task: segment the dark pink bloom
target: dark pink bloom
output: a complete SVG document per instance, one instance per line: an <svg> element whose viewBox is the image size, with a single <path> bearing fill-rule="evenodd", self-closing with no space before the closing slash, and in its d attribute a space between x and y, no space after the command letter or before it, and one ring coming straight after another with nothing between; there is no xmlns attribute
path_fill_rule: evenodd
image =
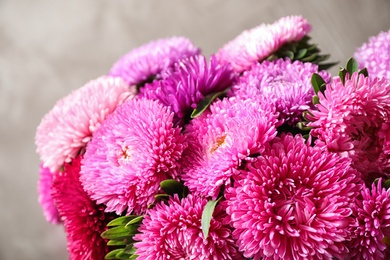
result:
<svg viewBox="0 0 390 260"><path fill-rule="evenodd" d="M54 203L52 196L52 188L54 175L49 169L45 167L44 168L42 164L40 166L40 175L38 183L38 193L39 195L38 200L43 210L44 216L47 221L56 224L60 223L60 217L56 206Z"/></svg>
<svg viewBox="0 0 390 260"><path fill-rule="evenodd" d="M175 128L172 123L173 115L169 108L164 106L157 101L142 99L131 99L119 107L108 117L94 134L92 141L87 146L80 177L83 186L92 199L107 206L106 211L111 212L132 214L133 210L137 215L145 212L148 206L154 202L154 196L160 191L159 182L168 178L177 178L179 169L179 160L186 145L180 128Z"/></svg>
<svg viewBox="0 0 390 260"><path fill-rule="evenodd" d="M316 109L311 110L307 117L310 121L309 126L313 127L310 134L318 139L316 144L323 147L329 151L338 153L351 158L355 168L366 176L373 174L372 178L379 174L390 176L390 81L383 79L367 77L354 73L351 77L347 76L344 85L341 81L339 77L335 77L332 83L327 85L324 94L319 93L319 97L320 103L316 105Z"/></svg>
<svg viewBox="0 0 390 260"><path fill-rule="evenodd" d="M122 77L129 85L142 85L147 82L153 80L161 71L170 67L176 62L181 59L195 55L200 53L200 49L195 46L191 41L183 37L170 37L172 38L160 39L156 41L152 41L133 50L124 56L115 63L110 71L110 75Z"/></svg>
<svg viewBox="0 0 390 260"><path fill-rule="evenodd" d="M57 174L54 180L53 187L53 197L62 218L67 236L69 257L72 260L103 259L108 250L105 240L100 235L106 228L106 224L110 221L104 212L104 206L98 205L90 199L83 189L79 180L80 166L81 157L79 157L73 160L71 164L65 164L64 171Z"/></svg>
<svg viewBox="0 0 390 260"><path fill-rule="evenodd" d="M295 42L300 40L311 31L311 26L305 19L299 16L288 16L280 19L272 24L262 24L252 29L243 32L234 39L228 43L216 53L217 59L222 63L230 63L235 71L240 72L247 70L254 64L263 60L275 52L286 43L291 42Z"/></svg>
<svg viewBox="0 0 390 260"><path fill-rule="evenodd" d="M185 133L188 142L188 146L183 155L183 173L181 177L190 190L202 196L210 196L216 199L221 188L230 185L230 179L245 160L250 160L252 156L256 156L264 151L265 144L271 140L277 135L276 131L277 115L267 106L253 99L241 99L233 97L234 98L226 98L221 101L217 101L211 105L210 112L206 113L200 117L193 119L186 128Z"/></svg>
<svg viewBox="0 0 390 260"><path fill-rule="evenodd" d="M354 207L354 214L357 219L357 226L353 228L353 232L354 238L351 242L347 244L351 252L349 256L351 259L362 260L371 260L388 259L384 257L384 252L387 248L386 244L382 241L386 236L388 240L390 236L390 190L382 189L382 180L380 180L377 187L375 184L372 184L371 192L369 188L364 188L361 193L362 198L357 201Z"/></svg>
<svg viewBox="0 0 390 260"><path fill-rule="evenodd" d="M217 63L216 59L212 56L209 64L204 56L198 55L182 60L174 65L174 69L165 71L162 75L162 80L153 82L152 84L147 84L141 91L140 96L145 97L149 99L158 100L165 105L170 107L175 114L174 123L182 125L188 121L192 112L203 99L207 95L223 91L233 85L236 76L228 65L221 65Z"/></svg>
<svg viewBox="0 0 390 260"><path fill-rule="evenodd" d="M157 205L147 213L141 225L138 230L140 233L135 235L134 240L137 241L134 245L137 249L138 260L182 259L211 260L238 260L243 259L239 254L235 245L235 241L231 237L231 230L228 217L221 206L217 206L212 217L208 237L204 238L201 226L201 218L203 210L207 202L206 199L190 195L181 200L176 196L169 200L168 205L161 203Z"/></svg>
<svg viewBox="0 0 390 260"><path fill-rule="evenodd" d="M257 259L330 259L335 256L339 258L348 251L344 243L350 236L348 229L354 222L350 205L354 202L362 187L360 176L350 165L350 160L308 145L301 136L282 135L267 145L265 151L252 162L248 162L243 170L234 177L234 186L225 191L225 196L227 200L227 212L231 217L231 223L235 229L233 233L233 238L238 239L237 244L240 251L244 252L245 257Z"/></svg>
<svg viewBox="0 0 390 260"><path fill-rule="evenodd" d="M367 68L369 75L375 77L382 77L386 78L390 80L390 29L389 31L380 33L376 36L368 38L370 39L355 51L354 56L358 62L360 68Z"/></svg>
<svg viewBox="0 0 390 260"><path fill-rule="evenodd" d="M62 99L58 101L52 110L44 116L36 131L35 141L38 153L44 166L49 168L53 172L58 171L63 164L71 162L72 159L76 158L80 151L92 137L92 133L98 128L107 115L114 111L124 100L135 95L135 88L130 88L124 81L119 78L109 77L102 77L91 81Z"/></svg>

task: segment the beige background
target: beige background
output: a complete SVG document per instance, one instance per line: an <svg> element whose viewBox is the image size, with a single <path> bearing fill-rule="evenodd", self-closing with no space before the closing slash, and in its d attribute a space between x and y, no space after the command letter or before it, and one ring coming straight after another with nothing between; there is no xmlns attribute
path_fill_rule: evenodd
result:
<svg viewBox="0 0 390 260"><path fill-rule="evenodd" d="M324 52L332 54L332 60L339 61L343 64L368 37L390 28L390 1L386 0L279 1L228 1L224 0L180 1L146 1L92 0L88 1L18 0L0 0L0 260L39 259L67 259L65 236L61 227L44 222L37 200L36 189L39 159L35 153L34 140L35 129L43 115L50 110L57 100L88 81L106 73L115 60L133 48L156 38L177 35L185 35L202 48L204 54L209 55L244 29L253 27L263 22L272 22L282 16L293 14L301 14L313 24L312 38Z"/></svg>

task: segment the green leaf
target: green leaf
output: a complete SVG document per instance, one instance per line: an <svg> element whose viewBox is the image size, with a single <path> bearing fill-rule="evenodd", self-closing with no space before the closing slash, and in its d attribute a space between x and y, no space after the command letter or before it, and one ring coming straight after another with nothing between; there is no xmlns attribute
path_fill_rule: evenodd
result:
<svg viewBox="0 0 390 260"><path fill-rule="evenodd" d="M224 95L227 92L225 91L220 91L222 92L213 93L205 96L204 98L197 106L193 111L191 115L191 118L195 118L201 115L210 105L215 99L219 97Z"/></svg>
<svg viewBox="0 0 390 260"><path fill-rule="evenodd" d="M160 183L160 187L161 187L163 191L170 195L179 194L180 194L183 192L184 186L183 184L175 180L171 179L166 179L168 180L165 180Z"/></svg>
<svg viewBox="0 0 390 260"><path fill-rule="evenodd" d="M315 53L302 59L300 60L303 62L310 62L316 59L318 55L319 54Z"/></svg>
<svg viewBox="0 0 390 260"><path fill-rule="evenodd" d="M339 76L343 85L344 85L345 81L346 74L348 73L346 69L342 68L341 68L339 72Z"/></svg>
<svg viewBox="0 0 390 260"><path fill-rule="evenodd" d="M327 85L326 84L324 80L319 74L315 73L314 73L311 78L311 83L315 92L316 95L321 89L323 85Z"/></svg>
<svg viewBox="0 0 390 260"><path fill-rule="evenodd" d="M114 250L113 250L106 254L105 259L118 259L117 254L121 253L124 250L122 249L116 249Z"/></svg>
<svg viewBox="0 0 390 260"><path fill-rule="evenodd" d="M285 51L283 54L284 56L289 58L290 60L294 60L294 53L291 51Z"/></svg>
<svg viewBox="0 0 390 260"><path fill-rule="evenodd" d="M347 63L346 69L350 75L351 74L354 72L357 72L358 70L358 64L355 59L351 58L350 58Z"/></svg>
<svg viewBox="0 0 390 260"><path fill-rule="evenodd" d="M125 253L133 255L134 253L135 255L136 249L133 245L134 244L129 244L124 250Z"/></svg>
<svg viewBox="0 0 390 260"><path fill-rule="evenodd" d="M126 227L130 225L137 224L141 222L142 222L142 221L144 217L143 216L139 216L133 219L124 226Z"/></svg>
<svg viewBox="0 0 390 260"><path fill-rule="evenodd" d="M119 226L112 228L109 229L105 231L101 234L101 237L106 239L113 240L118 240L128 238L132 238L133 235L137 232L138 226L132 225L126 227L124 226Z"/></svg>
<svg viewBox="0 0 390 260"><path fill-rule="evenodd" d="M133 241L132 239L121 239L119 240L109 240L107 243L108 246L125 246Z"/></svg>
<svg viewBox="0 0 390 260"><path fill-rule="evenodd" d="M390 188L390 179L387 180L383 182L383 186L386 190Z"/></svg>
<svg viewBox="0 0 390 260"><path fill-rule="evenodd" d="M313 127L307 126L305 122L298 122L296 126L298 126L296 127L303 131L310 131L312 128Z"/></svg>
<svg viewBox="0 0 390 260"><path fill-rule="evenodd" d="M125 225L130 221L135 218L139 216L135 215L130 215L128 216L122 216L115 219L111 221L107 224L108 227L112 227L116 226Z"/></svg>
<svg viewBox="0 0 390 260"><path fill-rule="evenodd" d="M131 260L133 260L138 258L138 255L133 254L131 257L128 258Z"/></svg>
<svg viewBox="0 0 390 260"><path fill-rule="evenodd" d="M303 58L303 56L304 58L307 52L307 49L304 48L304 49L299 50L296 56L295 57L296 60L299 60Z"/></svg>
<svg viewBox="0 0 390 260"><path fill-rule="evenodd" d="M315 105L321 103L319 101L319 97L316 95L312 97L312 104Z"/></svg>
<svg viewBox="0 0 390 260"><path fill-rule="evenodd" d="M358 72L360 73L358 74L362 74L366 77L368 77L368 72L366 68L364 68Z"/></svg>
<svg viewBox="0 0 390 260"><path fill-rule="evenodd" d="M214 210L217 204L222 197L218 198L220 199L208 201L202 213L201 223L202 229L203 234L205 239L208 237L210 225L211 223L211 219L213 215Z"/></svg>

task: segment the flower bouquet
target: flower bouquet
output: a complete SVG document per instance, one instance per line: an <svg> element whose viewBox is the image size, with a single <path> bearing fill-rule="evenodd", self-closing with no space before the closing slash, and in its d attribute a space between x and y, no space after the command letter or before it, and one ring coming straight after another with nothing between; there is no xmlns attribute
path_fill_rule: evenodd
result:
<svg viewBox="0 0 390 260"><path fill-rule="evenodd" d="M67 237L70 259L178 259L216 260L231 259L384 259L389 252L390 238L390 87L390 31L381 33L359 48L338 75L333 77L325 70L335 63L326 63L329 55L323 55L308 35L311 25L301 16L292 16L245 31L229 42L208 59L200 54L200 49L184 37L175 37L154 41L133 50L117 61L106 75L91 81L62 99L44 117L38 127L35 140L41 161L39 185L39 199L47 221L64 226Z"/></svg>

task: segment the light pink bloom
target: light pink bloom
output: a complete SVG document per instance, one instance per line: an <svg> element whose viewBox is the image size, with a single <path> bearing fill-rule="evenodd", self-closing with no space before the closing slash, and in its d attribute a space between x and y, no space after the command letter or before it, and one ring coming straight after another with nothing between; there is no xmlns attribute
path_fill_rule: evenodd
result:
<svg viewBox="0 0 390 260"><path fill-rule="evenodd" d="M361 69L365 67L368 71L369 75L375 77L382 77L386 78L390 80L390 29L389 31L380 33L376 36L370 37L368 42L364 44L356 50L354 56L358 62Z"/></svg>
<svg viewBox="0 0 390 260"><path fill-rule="evenodd" d="M316 110L312 109L307 116L310 122L308 125L312 127L311 135L317 138L317 145L324 147L329 151L338 153L351 158L355 168L367 177L371 174L370 178L377 177L377 174L390 176L390 81L382 79L367 77L354 73L351 78L347 77L343 85L339 77L335 77L332 83L327 85L324 94L319 93L320 104L316 104Z"/></svg>
<svg viewBox="0 0 390 260"><path fill-rule="evenodd" d="M357 219L357 226L353 228L354 239L349 243L347 245L351 252L348 256L352 259L360 260L374 260L385 259L384 252L387 248L386 244L383 241L384 237L390 238L390 190L382 189L382 181L380 178L378 185L372 184L371 192L369 188L365 188L361 191L362 198L357 201L354 207L354 214Z"/></svg>
<svg viewBox="0 0 390 260"><path fill-rule="evenodd" d="M311 31L311 26L305 19L299 16L288 16L280 19L272 24L262 24L252 29L243 32L234 39L228 43L216 53L217 58L223 63L230 63L235 71L240 72L247 70L254 64L263 60L275 52L286 43L291 42L295 42L300 40Z"/></svg>
<svg viewBox="0 0 390 260"><path fill-rule="evenodd" d="M236 95L245 98L263 98L266 103L270 105L274 105L279 115L279 122L294 126L299 122L303 120L302 113L312 106L312 98L315 94L311 83L311 77L313 73L319 73L328 84L330 80L330 74L325 71L318 71L318 65L310 63L303 63L300 61L292 61L287 58L285 59L279 59L275 61L266 61L253 65L250 70L245 72L240 78L239 83L233 87L231 95Z"/></svg>
<svg viewBox="0 0 390 260"><path fill-rule="evenodd" d="M69 258L70 260L103 259L108 252L106 241L101 237L101 233L107 229L106 226L111 219L105 214L103 205L98 205L90 199L83 189L79 180L79 176L81 163L81 158L79 157L73 160L71 164L65 164L64 171L57 174L53 183L53 197L63 221L67 237Z"/></svg>
<svg viewBox="0 0 390 260"><path fill-rule="evenodd" d="M39 195L38 200L43 210L44 216L47 221L51 223L56 224L60 223L60 217L56 206L54 203L52 196L52 192L53 176L54 174L47 168L42 166L42 163L40 166L40 175L38 183L38 193Z"/></svg>
<svg viewBox="0 0 390 260"><path fill-rule="evenodd" d="M101 77L88 83L57 102L53 109L45 115L37 129L35 140L37 148L37 153L39 154L44 167L48 167L51 172L57 172L64 163L68 163L77 156L82 148L90 141L92 134L100 125L107 115L114 111L118 105L126 99L135 95L135 88L129 88L127 84L119 78L109 77Z"/></svg>
<svg viewBox="0 0 390 260"><path fill-rule="evenodd" d="M281 139L276 137L255 160L247 163L244 169L234 176L234 186L225 190L225 196L227 200L227 212L231 217L231 223L235 229L233 233L240 251L244 252L244 257L256 259L331 259L349 251L343 243L349 238L348 227L354 223L350 206L358 195L362 187L360 177L357 171L350 166L350 160L308 145L301 136L282 135Z"/></svg>
<svg viewBox="0 0 390 260"><path fill-rule="evenodd" d="M263 152L265 144L271 140L276 136L276 119L277 115L268 107L253 99L225 98L224 100L213 103L210 108L210 112L203 114L201 117L193 119L186 128L185 133L189 146L185 151L183 157L183 173L181 177L190 190L197 193L202 196L209 196L216 198L221 188L230 184L230 179L244 161Z"/></svg>
<svg viewBox="0 0 390 260"><path fill-rule="evenodd" d="M184 37L172 37L170 38L160 39L156 41L152 41L137 48L136 48L124 56L115 63L110 71L110 75L122 77L130 85L136 85L141 86L157 77L160 72L172 66L176 62L184 58L199 54L201 50L195 46L191 41Z"/></svg>
<svg viewBox="0 0 390 260"><path fill-rule="evenodd" d="M141 225L138 230L140 233L135 235L134 240L137 241L134 245L137 250L138 260L188 259L199 260L238 260L243 259L239 254L235 245L234 241L231 237L231 229L228 218L222 207L217 205L212 217L208 236L205 240L201 227L201 219L203 210L207 202L207 199L196 197L191 195L181 200L176 195L169 200L168 205L161 203L157 205L147 213Z"/></svg>
<svg viewBox="0 0 390 260"><path fill-rule="evenodd" d="M141 214L145 212L148 206L154 202L154 196L160 191L159 182L168 178L177 178L179 169L179 160L186 145L180 128L173 127L173 114L170 109L155 101L144 99L131 99L119 107L104 121L99 129L95 132L92 140L87 146L80 177L83 186L92 199L107 206L106 212L126 213L131 214L134 210L134 214Z"/></svg>

